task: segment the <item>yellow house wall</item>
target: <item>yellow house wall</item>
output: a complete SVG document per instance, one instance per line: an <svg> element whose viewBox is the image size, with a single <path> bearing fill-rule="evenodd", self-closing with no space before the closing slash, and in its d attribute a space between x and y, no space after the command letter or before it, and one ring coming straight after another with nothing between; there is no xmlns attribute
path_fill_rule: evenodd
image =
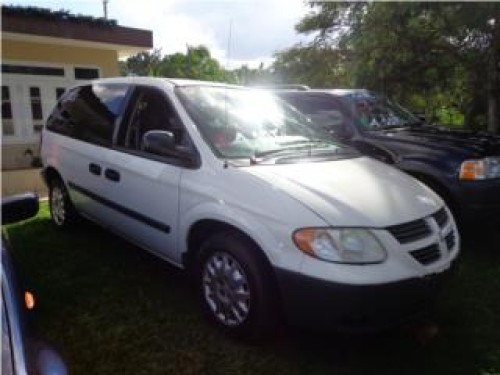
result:
<svg viewBox="0 0 500 375"><path fill-rule="evenodd" d="M99 67L101 77L110 77L119 75L118 62L118 55L117 51L104 49L85 47L75 47L71 46L29 42L8 40L2 40L2 60L13 60L30 61L42 63L67 64Z"/></svg>

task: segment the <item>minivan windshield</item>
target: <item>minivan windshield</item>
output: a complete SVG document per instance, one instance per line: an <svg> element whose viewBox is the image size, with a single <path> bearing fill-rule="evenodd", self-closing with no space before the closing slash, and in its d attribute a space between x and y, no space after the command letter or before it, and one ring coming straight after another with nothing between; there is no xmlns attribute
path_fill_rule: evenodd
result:
<svg viewBox="0 0 500 375"><path fill-rule="evenodd" d="M176 92L187 112L202 134L204 138L218 157L227 159L280 157L307 152L309 156L316 154L350 152L348 148L331 140L325 132L314 127L309 119L278 98L269 93L262 90L254 90L228 86L193 86L177 87Z"/></svg>
<svg viewBox="0 0 500 375"><path fill-rule="evenodd" d="M371 94L369 95L365 94L361 95L351 94L346 96L353 105L353 109L356 115L357 125L367 130L373 130L412 126L417 125L422 122L410 112L396 103L382 96Z"/></svg>

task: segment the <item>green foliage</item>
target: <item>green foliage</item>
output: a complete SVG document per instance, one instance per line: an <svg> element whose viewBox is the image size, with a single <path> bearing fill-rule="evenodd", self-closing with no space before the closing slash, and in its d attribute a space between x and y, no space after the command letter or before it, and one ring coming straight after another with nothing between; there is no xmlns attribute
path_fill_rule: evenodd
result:
<svg viewBox="0 0 500 375"><path fill-rule="evenodd" d="M349 81L348 73L343 62L344 56L337 50L324 45L317 45L303 46L299 45L275 54L275 61L272 66L274 74L281 82L291 84L306 84L315 87L326 87L345 86Z"/></svg>
<svg viewBox="0 0 500 375"><path fill-rule="evenodd" d="M340 37L344 36L346 33L350 33L360 23L366 8L367 2L363 1L351 2L339 2L311 1L309 4L312 9L296 26L296 31L307 34L320 32L315 41L327 41L333 43L340 41Z"/></svg>
<svg viewBox="0 0 500 375"><path fill-rule="evenodd" d="M373 89L391 96L408 105L419 104L414 109L438 117L442 107L456 109L465 116L465 122L472 127L486 127L488 102L500 102L500 3L489 3L371 2L311 2L311 11L295 26L298 33L315 34L314 41L307 45L300 45L278 53L275 65L284 81L318 86L343 84L349 86ZM488 119L492 130L498 127L500 113Z"/></svg>
<svg viewBox="0 0 500 375"><path fill-rule="evenodd" d="M242 85L253 86L263 86L272 84L280 82L272 70L264 68L263 62L259 67L260 68L255 69L249 68L246 64L241 67L233 70L231 72L235 77L237 83Z"/></svg>
<svg viewBox="0 0 500 375"><path fill-rule="evenodd" d="M204 46L187 46L187 53L178 53L162 56L160 50L156 49L151 52L143 52L128 59L121 65L121 74L126 75L153 76L175 78L183 78L213 81L236 83L237 79L236 75L232 72L225 70L216 59L212 57L208 49Z"/></svg>
<svg viewBox="0 0 500 375"><path fill-rule="evenodd" d="M452 126L462 126L464 122L464 115L459 112L457 108L449 107L442 107L436 111L437 120L440 124Z"/></svg>
<svg viewBox="0 0 500 375"><path fill-rule="evenodd" d="M120 65L120 71L122 75L152 76L154 76L158 70L161 59L161 49L155 49L151 52L142 52L138 54L127 59L126 62L122 62Z"/></svg>
<svg viewBox="0 0 500 375"><path fill-rule="evenodd" d="M77 14L73 14L69 11L64 9L56 10L45 8L31 6L25 7L23 6L1 5L1 11L3 15L23 16L28 17L34 17L54 22L61 21L67 21L90 24L93 26L117 26L117 21L112 19L108 19L101 17L94 17L86 15Z"/></svg>

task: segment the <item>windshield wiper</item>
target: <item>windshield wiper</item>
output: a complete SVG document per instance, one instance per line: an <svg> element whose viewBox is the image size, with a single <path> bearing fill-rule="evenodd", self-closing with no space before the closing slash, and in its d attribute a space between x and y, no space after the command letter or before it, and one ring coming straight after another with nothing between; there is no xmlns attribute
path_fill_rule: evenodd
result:
<svg viewBox="0 0 500 375"><path fill-rule="evenodd" d="M286 154L297 151L306 150L310 150L310 146L306 145L308 146L294 147L283 148L277 149L273 149L254 153L254 158L265 158L271 156L275 156L281 154Z"/></svg>
<svg viewBox="0 0 500 375"><path fill-rule="evenodd" d="M323 140L315 139L311 139L309 140L295 140L286 142L278 143L280 145L285 147L285 148L274 149L263 151L253 153L255 157L263 157L273 155L284 152L287 153L291 151L309 150L315 149L320 148L317 144L328 146L332 144ZM291 147L286 147L287 146L293 146Z"/></svg>
<svg viewBox="0 0 500 375"><path fill-rule="evenodd" d="M397 129L403 129L408 128L413 125L411 124L407 123L409 124L390 125L381 126L375 127L368 129L371 131L381 131Z"/></svg>
<svg viewBox="0 0 500 375"><path fill-rule="evenodd" d="M321 141L314 141L300 146L290 147L282 149L276 149L268 150L260 152L255 152L253 156L250 159L250 163L254 165L267 160L277 157L281 156L285 156L299 152L305 156L309 157L316 156L320 156L330 154L339 154L341 153L350 154L353 152L349 148L337 146L336 148L332 149L330 148L312 147L315 143L325 143L329 146L331 144Z"/></svg>

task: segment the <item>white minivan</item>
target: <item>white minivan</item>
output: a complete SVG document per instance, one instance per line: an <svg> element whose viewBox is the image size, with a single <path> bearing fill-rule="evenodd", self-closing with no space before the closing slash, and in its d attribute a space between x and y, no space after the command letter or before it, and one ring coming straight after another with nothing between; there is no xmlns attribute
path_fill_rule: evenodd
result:
<svg viewBox="0 0 500 375"><path fill-rule="evenodd" d="M58 102L43 130L41 151L44 177L50 192L50 209L53 222L61 228L69 226L80 216L86 217L167 261L192 273L197 283L203 308L210 319L226 332L241 337L254 338L270 332L283 312L290 322L347 330L376 329L398 324L427 311L459 252L459 235L452 215L441 199L423 184L394 168L359 154L347 146L334 142L312 126L309 119L269 93L216 83L154 78L130 77L98 80L69 89Z"/></svg>

